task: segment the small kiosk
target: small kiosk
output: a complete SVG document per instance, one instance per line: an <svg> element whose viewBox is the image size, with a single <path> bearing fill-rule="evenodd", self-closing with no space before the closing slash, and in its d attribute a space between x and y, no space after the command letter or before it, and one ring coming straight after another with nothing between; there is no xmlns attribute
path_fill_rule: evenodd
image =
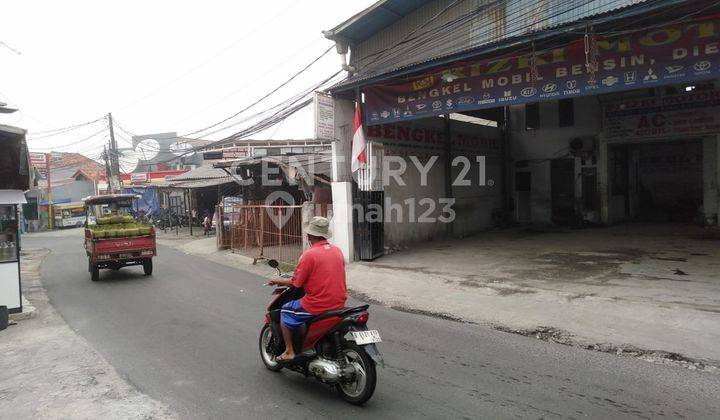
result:
<svg viewBox="0 0 720 420"><path fill-rule="evenodd" d="M22 312L20 273L20 219L19 206L26 203L24 192L34 183L33 181L25 137L25 129L4 125L0 125L0 307L6 307L8 313L17 313Z"/></svg>
<svg viewBox="0 0 720 420"><path fill-rule="evenodd" d="M0 190L0 306L6 306L9 313L15 313L22 312L20 272L19 214L18 206L27 202L22 190Z"/></svg>

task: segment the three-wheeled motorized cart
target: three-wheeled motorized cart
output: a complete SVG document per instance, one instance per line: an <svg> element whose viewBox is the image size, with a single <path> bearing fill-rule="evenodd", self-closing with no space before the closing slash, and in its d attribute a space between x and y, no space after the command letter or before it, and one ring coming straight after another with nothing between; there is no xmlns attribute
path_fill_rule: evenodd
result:
<svg viewBox="0 0 720 420"><path fill-rule="evenodd" d="M88 267L92 281L99 281L99 269L109 269L118 270L123 267L134 265L142 265L145 275L151 275L153 271L153 264L152 259L156 254L156 240L154 228L148 224L138 222L133 215L137 213L134 209L135 202L139 197L132 194L112 194L88 197L84 199L86 213L85 230L85 247L88 258Z"/></svg>

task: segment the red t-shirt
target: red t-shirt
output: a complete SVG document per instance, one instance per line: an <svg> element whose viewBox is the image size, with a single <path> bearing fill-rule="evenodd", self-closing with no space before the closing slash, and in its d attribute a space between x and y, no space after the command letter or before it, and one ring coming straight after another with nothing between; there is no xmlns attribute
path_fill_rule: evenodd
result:
<svg viewBox="0 0 720 420"><path fill-rule="evenodd" d="M316 243L301 256L294 273L293 282L294 287L304 287L305 295L301 300L301 306L308 312L314 315L344 307L346 300L346 282L344 258L342 252L338 247L334 246L323 240Z"/></svg>

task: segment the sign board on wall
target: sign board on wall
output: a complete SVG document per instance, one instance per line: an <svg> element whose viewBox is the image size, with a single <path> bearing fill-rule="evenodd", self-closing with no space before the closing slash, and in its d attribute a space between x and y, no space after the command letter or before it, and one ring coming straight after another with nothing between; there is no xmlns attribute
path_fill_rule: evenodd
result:
<svg viewBox="0 0 720 420"><path fill-rule="evenodd" d="M585 54L585 43L582 34L571 43L535 52L534 57L526 51L488 59L462 62L407 80L373 85L364 89L366 101L366 121L368 125L410 120L456 112L611 92L712 79L720 76L720 16L709 16L686 22L613 37L595 37L589 56Z"/></svg>
<svg viewBox="0 0 720 420"><path fill-rule="evenodd" d="M444 154L446 141L443 122L439 117L427 120L404 122L394 124L374 125L366 128L366 137L371 140L385 144L385 155L391 155L418 156ZM451 149L457 153L472 153L480 155L488 155L500 153L500 131L495 128L453 121L453 128L451 132L452 144Z"/></svg>
<svg viewBox="0 0 720 420"><path fill-rule="evenodd" d="M315 139L326 140L335 140L334 99L329 95L322 92L315 92L314 99L315 129Z"/></svg>
<svg viewBox="0 0 720 420"><path fill-rule="evenodd" d="M147 173L131 173L130 175L130 179L131 183L140 183L148 181L148 177Z"/></svg>
<svg viewBox="0 0 720 420"><path fill-rule="evenodd" d="M709 134L720 133L720 90L708 90L668 96L645 98L605 104L603 108L604 130L605 138L609 141L615 141L675 137L695 137Z"/></svg>
<svg viewBox="0 0 720 420"><path fill-rule="evenodd" d="M40 175L40 179L47 180L47 174L46 153L31 152L29 153L31 164L35 169L37 169Z"/></svg>

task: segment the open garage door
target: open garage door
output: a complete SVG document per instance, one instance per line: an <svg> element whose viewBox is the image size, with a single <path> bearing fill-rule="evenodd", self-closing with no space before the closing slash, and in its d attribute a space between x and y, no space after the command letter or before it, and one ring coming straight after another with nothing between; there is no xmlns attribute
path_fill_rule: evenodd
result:
<svg viewBox="0 0 720 420"><path fill-rule="evenodd" d="M628 219L640 221L667 222L702 222L703 190L703 149L701 139L662 141L638 144L614 145L610 152L613 160L612 170L613 210L615 214L614 220Z"/></svg>

